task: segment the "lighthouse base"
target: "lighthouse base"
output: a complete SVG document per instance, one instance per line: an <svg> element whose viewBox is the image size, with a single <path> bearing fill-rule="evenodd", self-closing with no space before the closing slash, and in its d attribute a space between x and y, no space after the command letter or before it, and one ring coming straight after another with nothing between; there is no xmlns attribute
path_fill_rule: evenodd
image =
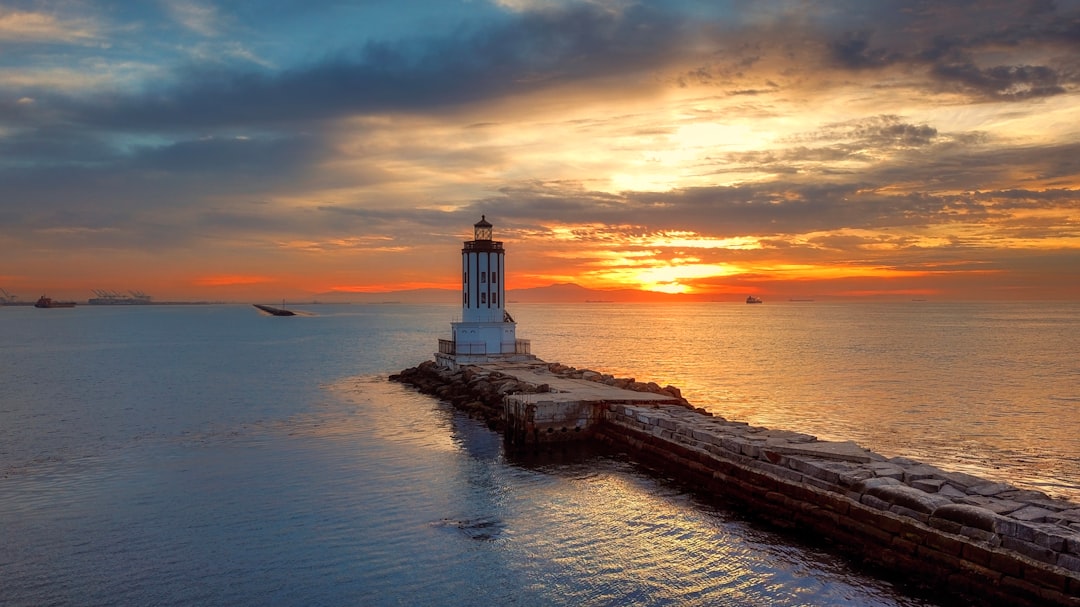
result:
<svg viewBox="0 0 1080 607"><path fill-rule="evenodd" d="M536 359L531 354L529 340L516 338L516 323L509 321L502 322L452 322L453 340L439 339L439 352L434 356L439 367L455 369L460 366L501 362L524 362Z"/></svg>
<svg viewBox="0 0 1080 607"><path fill-rule="evenodd" d="M524 363L538 361L536 357L530 354L519 354L515 353L503 354L462 354L458 355L439 352L435 354L435 362L439 367L452 370L457 370L464 366L500 363Z"/></svg>

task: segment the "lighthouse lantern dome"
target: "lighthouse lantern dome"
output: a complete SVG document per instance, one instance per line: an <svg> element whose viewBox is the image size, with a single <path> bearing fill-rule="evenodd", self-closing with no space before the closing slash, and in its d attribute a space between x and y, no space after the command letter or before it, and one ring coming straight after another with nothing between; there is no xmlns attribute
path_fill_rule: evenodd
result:
<svg viewBox="0 0 1080 607"><path fill-rule="evenodd" d="M486 219L483 214L481 220L474 225L474 240L479 241L488 241L492 240L492 224L486 221Z"/></svg>

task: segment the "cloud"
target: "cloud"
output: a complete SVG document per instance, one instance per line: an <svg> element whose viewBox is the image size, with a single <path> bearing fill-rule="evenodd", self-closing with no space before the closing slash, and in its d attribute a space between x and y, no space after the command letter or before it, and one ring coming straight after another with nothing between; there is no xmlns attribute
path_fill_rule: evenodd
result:
<svg viewBox="0 0 1080 607"><path fill-rule="evenodd" d="M149 93L54 101L75 121L113 128L206 127L224 125L266 125L330 119L360 113L431 111L544 89L559 84L647 71L663 64L680 39L677 22L640 8L616 15L584 6L561 12L528 13L497 25L461 31L455 35L400 42L368 42L357 53L341 52L320 62L278 71L243 71L208 63L186 67L175 73L175 83Z"/></svg>
<svg viewBox="0 0 1080 607"><path fill-rule="evenodd" d="M13 10L0 7L0 43L37 43L46 42L76 44L88 44L99 40L102 36L100 25L88 18L62 18L48 13Z"/></svg>
<svg viewBox="0 0 1080 607"><path fill-rule="evenodd" d="M218 10L214 6L189 0L166 0L164 3L167 10L172 17L185 28L204 36L211 37L219 35L221 30L220 17Z"/></svg>
<svg viewBox="0 0 1080 607"><path fill-rule="evenodd" d="M326 264L365 276L381 268L429 268L432 250L454 249L481 213L498 221L499 232L522 246L532 276L566 276L616 265L627 270L660 262L678 280L721 283L700 273L743 262L763 276L771 266L838 263L893 268L1020 250L1076 249L1075 209L1080 173L1076 101L1080 92L1080 12L1071 4L1009 2L767 3L557 2L464 3L452 21L398 11L387 34L358 21L390 9L386 2L337 8L282 0L272 10L228 3L161 2L109 13L127 27L86 27L100 46L63 43L64 16L42 25L36 39L0 41L16 51L0 69L0 240L46 251L106 250L170 260L210 252L224 274L259 275L258 264ZM327 32L328 42L289 37L294 30Z"/></svg>
<svg viewBox="0 0 1080 607"><path fill-rule="evenodd" d="M934 66L934 75L961 90L973 92L980 96L1004 100L1019 100L1056 95L1067 91L1061 83L1065 79L1055 70L1046 66L1030 66L1026 65L998 66L982 69L970 63L963 64L946 64Z"/></svg>
<svg viewBox="0 0 1080 607"><path fill-rule="evenodd" d="M883 48L872 48L870 42L870 32L849 32L841 38L833 41L830 45L833 58L844 67L851 69L860 69L883 68L902 60L902 55L898 52Z"/></svg>

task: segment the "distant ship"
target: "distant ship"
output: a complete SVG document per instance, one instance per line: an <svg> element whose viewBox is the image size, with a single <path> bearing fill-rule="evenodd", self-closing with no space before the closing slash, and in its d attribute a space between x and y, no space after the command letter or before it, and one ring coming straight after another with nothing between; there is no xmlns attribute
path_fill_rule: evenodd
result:
<svg viewBox="0 0 1080 607"><path fill-rule="evenodd" d="M76 302L65 302L55 301L48 297L42 295L34 305L37 308L72 308L76 306Z"/></svg>
<svg viewBox="0 0 1080 607"><path fill-rule="evenodd" d="M754 296L751 295L746 298L746 303L749 304L759 304L763 303L763 300Z"/></svg>
<svg viewBox="0 0 1080 607"><path fill-rule="evenodd" d="M121 294L114 291L100 290L92 290L98 296L87 301L91 305L146 305L151 303L152 297L140 291L129 291L129 294Z"/></svg>

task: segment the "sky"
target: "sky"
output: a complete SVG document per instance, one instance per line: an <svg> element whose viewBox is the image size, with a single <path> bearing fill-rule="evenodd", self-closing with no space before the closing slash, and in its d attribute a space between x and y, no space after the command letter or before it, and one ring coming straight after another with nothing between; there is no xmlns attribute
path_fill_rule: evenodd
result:
<svg viewBox="0 0 1080 607"><path fill-rule="evenodd" d="M146 292L158 299L348 299L350 294L433 288L459 289L461 244L483 214L507 249L507 284L510 289L572 283L595 289L638 289L712 301L744 298L1001 299L1075 299L1080 297L1080 0L922 1L880 0L436 0L148 0L142 1L0 0L0 287L24 299L93 297L93 290Z"/></svg>

